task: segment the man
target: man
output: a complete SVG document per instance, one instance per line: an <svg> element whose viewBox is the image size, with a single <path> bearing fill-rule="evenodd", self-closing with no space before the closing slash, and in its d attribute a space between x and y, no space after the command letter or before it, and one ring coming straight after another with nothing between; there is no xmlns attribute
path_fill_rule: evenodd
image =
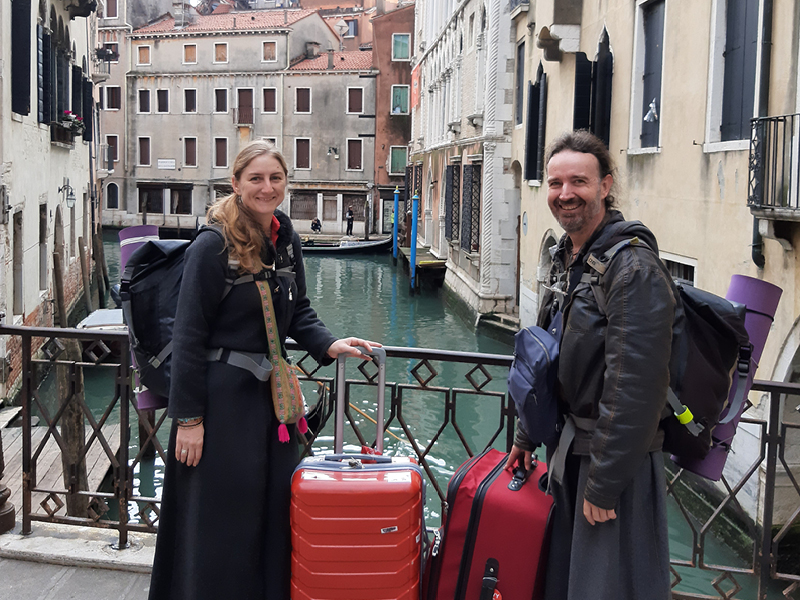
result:
<svg viewBox="0 0 800 600"><path fill-rule="evenodd" d="M565 233L555 249L548 291L543 297L538 324L543 327L557 324L559 310L563 319L558 378L559 405L565 421L557 447L547 449L550 487L555 503L545 600L667 600L670 596L669 556L666 511L666 486L661 448L664 434L658 425L666 410L673 323L679 301L676 290L658 256L655 236L639 222L627 222L614 208L614 165L609 151L599 139L584 131L566 133L552 143L547 154L548 206ZM599 274L586 262L593 256L601 259L615 243L637 237L649 247L633 245L623 248L605 266L601 291L594 290L590 278ZM529 466L532 447L524 432L519 428L508 465L522 457ZM597 294L605 295L604 310L598 305Z"/></svg>
<svg viewBox="0 0 800 600"><path fill-rule="evenodd" d="M354 217L353 208L350 204L347 211L345 216L347 221L347 230L346 235L351 236L353 235L353 229Z"/></svg>

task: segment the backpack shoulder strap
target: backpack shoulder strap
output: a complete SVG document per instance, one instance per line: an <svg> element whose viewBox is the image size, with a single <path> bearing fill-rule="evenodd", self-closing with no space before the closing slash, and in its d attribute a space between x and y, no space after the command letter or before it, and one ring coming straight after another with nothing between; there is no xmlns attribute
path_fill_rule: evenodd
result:
<svg viewBox="0 0 800 600"><path fill-rule="evenodd" d="M637 237L621 240L612 246L599 257L595 254L590 254L586 261L586 265L590 268L590 272L584 272L581 278L581 282L590 284L592 290L602 315L606 314L607 305L603 283L605 273L613 260L621 250L630 246L640 246L649 249L651 248Z"/></svg>

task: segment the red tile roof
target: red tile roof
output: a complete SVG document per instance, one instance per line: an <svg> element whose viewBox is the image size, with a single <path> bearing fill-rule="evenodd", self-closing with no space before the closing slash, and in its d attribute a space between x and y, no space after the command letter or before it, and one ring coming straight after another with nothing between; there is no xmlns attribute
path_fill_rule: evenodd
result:
<svg viewBox="0 0 800 600"><path fill-rule="evenodd" d="M372 52L352 51L342 51L340 52L334 52L334 70L367 70L372 68ZM309 71L321 71L328 70L328 52L322 51L319 56L313 59L306 59L290 67L290 70Z"/></svg>
<svg viewBox="0 0 800 600"><path fill-rule="evenodd" d="M276 10L231 12L223 14L200 15L196 17L196 22L181 28L175 28L175 19L168 14L161 20L133 31L134 35L156 33L171 33L175 32L188 33L223 31L245 31L269 29L276 29L288 26L314 13L316 11L299 9L301 10ZM286 13L286 22L284 22L284 13Z"/></svg>

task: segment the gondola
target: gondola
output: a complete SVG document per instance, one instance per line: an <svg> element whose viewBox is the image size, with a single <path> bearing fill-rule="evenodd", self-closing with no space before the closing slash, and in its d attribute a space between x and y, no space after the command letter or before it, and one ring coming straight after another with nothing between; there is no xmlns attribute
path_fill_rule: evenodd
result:
<svg viewBox="0 0 800 600"><path fill-rule="evenodd" d="M317 241L308 237L302 241L303 254L373 254L388 251L392 245L392 238L388 238L373 240L345 240L329 242L325 241Z"/></svg>

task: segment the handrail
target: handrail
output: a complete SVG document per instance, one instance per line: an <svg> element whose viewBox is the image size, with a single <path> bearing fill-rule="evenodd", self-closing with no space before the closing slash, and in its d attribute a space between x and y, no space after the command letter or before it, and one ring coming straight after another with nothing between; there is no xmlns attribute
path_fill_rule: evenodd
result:
<svg viewBox="0 0 800 600"><path fill-rule="evenodd" d="M135 470L147 459L147 453L166 455L156 435L166 420L166 410L157 416L137 408L131 384L130 350L126 333L118 332L0 325L0 334L20 338L23 418L22 533L31 533L32 523L40 521L115 529L119 535L119 547L127 546L129 531L156 532L160 500L136 488ZM713 585L722 599L736 595L722 588L739 585L737 578L749 575L758 578L758 600L763 600L779 586L788 594L800 587L800 576L786 560L786 540L791 524L800 522L800 500L795 507L776 501L776 480L785 476L800 498L800 485L789 467L787 441L800 433L800 425L781 415L795 406L784 402L785 396L800 397L800 384L757 380L752 390L769 394L770 400L765 417L743 419L759 438L759 452L750 468L736 481L721 480L722 495L697 488L690 475L682 470L670 475L668 489L691 533L690 558L672 561L673 567L689 567L718 575ZM442 515L446 513L446 483L430 453L442 436L457 436L467 457L491 445L509 449L513 441L515 409L507 395L503 379L513 357L505 355L386 346L386 356L392 374L400 364L414 379L386 382L387 407L384 431L405 443L429 478L433 495L441 502ZM36 466L47 440L54 440L63 449L63 423L69 407L78 408L89 427L85 452L99 447L110 465L111 491L81 490L76 477L71 474L66 485L40 486ZM320 449L316 437L332 413L339 386L344 386L349 438L370 445L357 422L359 417L372 418L351 403L358 389L376 385L376 368L367 361L356 368L360 374L343 380L324 374L304 352L297 363L307 380L319 383L321 423L306 442L306 452ZM741 520L753 541L752 561L744 566L711 564L706 557L706 541L725 517ZM108 404L93 413L73 384L93 368L113 371ZM37 381L40 369L58 365L69 372L68 394L50 404L41 396ZM426 406L441 417L435 433L423 431L419 422L405 418L409 396L424 394ZM489 423L482 435L461 428L457 417L460 405L474 406L478 401L482 414L497 414L497 424ZM765 481L757 523L750 522L737 497L747 484L757 485L760 478ZM686 505L681 487L700 494L711 512L707 515L692 515ZM459 364L469 369L459 386L437 380L444 366ZM104 431L112 416L119 419L119 451L115 453ZM87 514L67 515L66 499L82 498L90 505ZM76 340L86 345L81 357L69 357L66 340ZM128 457L131 435L136 439L137 428L128 426L131 419L138 420L139 451ZM710 597L673 589L673 598L697 600ZM42 425L33 427L33 410L37 410ZM673 569L673 588L680 583L680 574ZM286 346L292 352L300 349L291 339ZM423 445L416 433L431 441ZM109 508L114 508L119 516L110 516ZM359 361L352 361L352 372Z"/></svg>
<svg viewBox="0 0 800 600"><path fill-rule="evenodd" d="M792 212L800 210L800 113L776 116L754 118L751 122L751 131L748 205L752 208Z"/></svg>

